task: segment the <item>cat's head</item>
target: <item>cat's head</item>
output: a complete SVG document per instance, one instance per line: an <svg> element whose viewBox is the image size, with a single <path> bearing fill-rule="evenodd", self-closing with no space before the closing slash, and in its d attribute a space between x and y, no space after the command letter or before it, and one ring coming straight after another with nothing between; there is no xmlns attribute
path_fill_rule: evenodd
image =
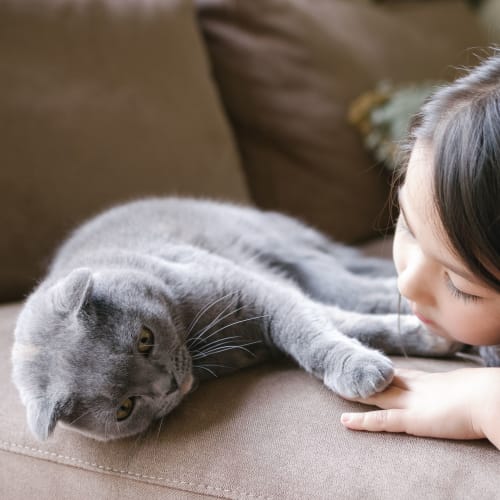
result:
<svg viewBox="0 0 500 500"><path fill-rule="evenodd" d="M116 439L144 431L154 420L164 416L176 406L190 389L193 382L191 358L186 348L176 313L175 303L162 282L136 271L114 271L92 272L81 267L50 286L42 284L28 299L18 319L12 356L13 366L13 378L26 408L29 427L38 439L47 439L59 420L84 434L100 440Z"/></svg>

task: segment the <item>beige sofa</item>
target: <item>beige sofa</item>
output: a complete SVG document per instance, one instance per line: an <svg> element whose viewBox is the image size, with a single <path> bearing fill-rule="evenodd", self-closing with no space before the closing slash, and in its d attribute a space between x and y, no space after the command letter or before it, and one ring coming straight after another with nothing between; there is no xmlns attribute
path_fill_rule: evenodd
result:
<svg viewBox="0 0 500 500"><path fill-rule="evenodd" d="M471 12L458 0L372 2L357 0L197 0L107 0L104 4L82 0L5 0L0 3L0 296L0 394L0 499L152 499L223 498L246 499L395 498L470 499L499 498L498 451L486 441L462 442L383 434L354 433L340 426L340 413L363 407L342 400L286 359L202 384L163 424L142 437L101 444L59 427L48 442L36 442L27 429L24 412L10 378L10 351L13 330L23 297L36 282L61 239L77 222L114 203L151 194L185 194L215 197L277 209L298 216L348 243L361 243L385 231L389 223L386 206L389 179L365 152L355 131L346 124L346 110L351 100L383 78L405 81L450 77L450 65L474 62L467 47L485 44ZM431 370L447 370L478 362L473 359L433 360L395 358L396 364Z"/></svg>

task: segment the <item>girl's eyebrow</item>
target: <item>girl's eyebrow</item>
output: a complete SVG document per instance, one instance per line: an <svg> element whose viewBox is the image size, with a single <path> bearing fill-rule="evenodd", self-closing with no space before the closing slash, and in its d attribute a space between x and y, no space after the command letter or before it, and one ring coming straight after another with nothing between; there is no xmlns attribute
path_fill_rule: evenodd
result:
<svg viewBox="0 0 500 500"><path fill-rule="evenodd" d="M465 270L454 265L446 262L436 257L432 257L437 261L444 267L450 270L454 273L468 281L474 284L485 287L484 285L477 280L474 276ZM398 201L399 207L408 228L413 237L416 237L414 232L411 226L407 216L402 202L403 198L402 193L402 186L398 188Z"/></svg>

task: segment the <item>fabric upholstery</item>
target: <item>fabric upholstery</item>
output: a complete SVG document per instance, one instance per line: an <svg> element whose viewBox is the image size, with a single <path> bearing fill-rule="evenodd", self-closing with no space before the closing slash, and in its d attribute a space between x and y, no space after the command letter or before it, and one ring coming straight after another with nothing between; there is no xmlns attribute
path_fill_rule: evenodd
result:
<svg viewBox="0 0 500 500"><path fill-rule="evenodd" d="M358 242L371 237L388 226L387 210L383 209L389 190L389 179L364 150L361 139L347 122L348 106L354 98L373 87L378 80L390 78L397 82L418 81L428 78L436 80L453 77L452 65L475 62L473 54L464 49L481 45L484 39L475 19L462 0L449 0L389 2L362 2L355 0L196 0L200 10L199 17L222 98L233 126L253 197L258 205L287 212L302 218L343 241Z"/></svg>
<svg viewBox="0 0 500 500"><path fill-rule="evenodd" d="M286 360L264 365L202 384L159 426L153 427L147 436L108 443L99 443L58 426L52 438L43 443L36 442L30 435L25 423L24 410L9 379L11 334L20 305L0 306L0 388L3 400L0 409L0 498L15 500L35 497L39 500L59 498L84 499L160 498L303 499L343 498L470 499L497 498L500 485L497 475L498 452L489 442L460 442L412 437L404 435L357 433L344 429L340 423L340 414L344 411L363 409L361 405L345 401L333 394L317 380ZM397 365L434 370L450 370L473 362L397 358Z"/></svg>
<svg viewBox="0 0 500 500"><path fill-rule="evenodd" d="M248 197L236 150L213 83L190 1L178 0L159 1L143 0L104 3L68 0L0 1L0 228L0 301L21 297L40 275L56 245L76 223L115 203L147 195L172 193L200 195L242 201Z"/></svg>

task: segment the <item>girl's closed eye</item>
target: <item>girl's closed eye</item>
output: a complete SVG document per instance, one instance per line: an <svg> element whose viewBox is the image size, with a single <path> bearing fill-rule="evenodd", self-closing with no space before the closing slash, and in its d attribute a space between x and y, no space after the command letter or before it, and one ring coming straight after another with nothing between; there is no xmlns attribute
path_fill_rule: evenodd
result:
<svg viewBox="0 0 500 500"><path fill-rule="evenodd" d="M453 283L448 273L445 273L445 278L446 286L453 296L462 300L467 303L468 302L475 302L480 301L481 297L464 292L457 288Z"/></svg>
<svg viewBox="0 0 500 500"><path fill-rule="evenodd" d="M472 302L478 302L481 298L479 296L464 292L457 287L453 282L450 277L446 271L445 276L445 282L448 289L453 296L467 303ZM403 212L400 212L397 223L397 230L401 231L408 236L414 240L416 238L406 222Z"/></svg>

